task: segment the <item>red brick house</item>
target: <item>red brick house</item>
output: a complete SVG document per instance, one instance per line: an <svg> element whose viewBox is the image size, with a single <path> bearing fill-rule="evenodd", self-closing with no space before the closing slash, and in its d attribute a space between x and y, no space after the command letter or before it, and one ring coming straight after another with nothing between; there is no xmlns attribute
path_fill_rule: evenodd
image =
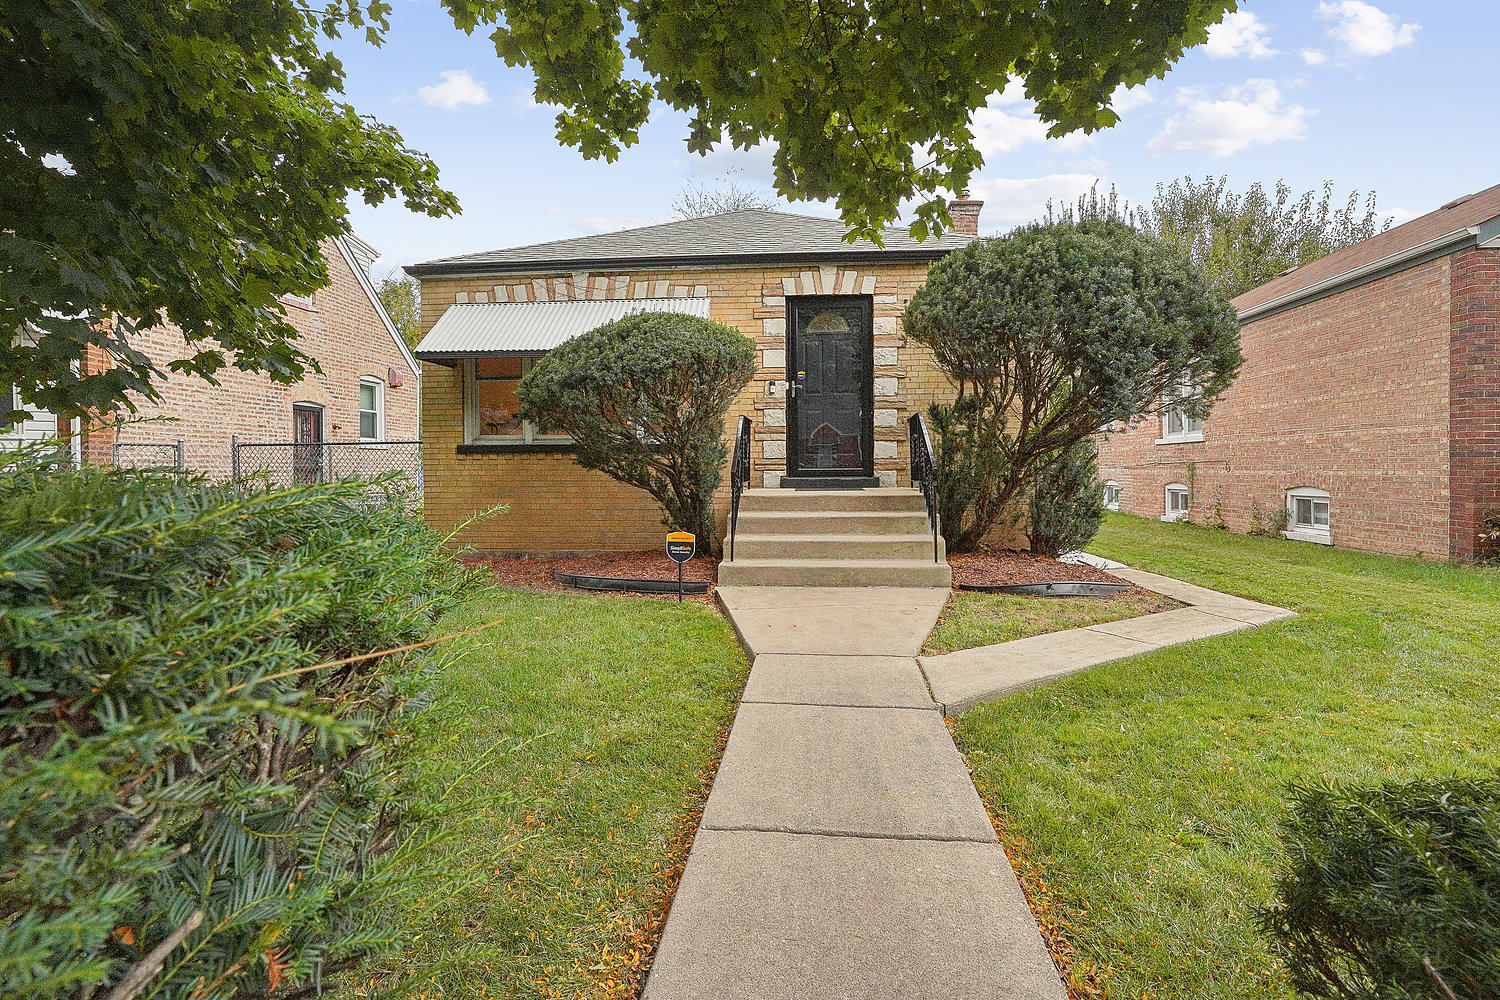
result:
<svg viewBox="0 0 1500 1000"><path fill-rule="evenodd" d="M379 301L367 272L378 253L360 240L350 236L325 241L323 249L329 268L330 283L309 297L284 296L286 313L299 334L298 345L321 364L322 373L310 373L295 385L282 385L261 374L229 368L218 374L218 386L196 377L173 374L158 382L159 401L136 400L137 412L120 414L121 426L92 426L73 436L75 455L84 462L141 465L168 465L180 440L184 466L222 478L232 472L231 441L244 442L364 442L372 446L366 459L381 458L380 443L417 439L420 369ZM179 329L169 324L144 332L136 341L164 372L168 362L191 353ZM31 408L32 420L0 429L0 443L70 432L51 414ZM297 475L306 480L334 461L317 449L302 449ZM291 465L293 449L251 453L251 466Z"/></svg>
<svg viewBox="0 0 1500 1000"><path fill-rule="evenodd" d="M1288 539L1390 553L1467 560L1475 558L1482 519L1500 510L1500 185L1450 202L1437 210L1289 272L1236 298L1246 362L1238 379L1204 421L1193 420L1165 400L1155 413L1100 437L1100 471L1112 507L1139 515L1224 522L1232 531L1274 524L1284 510Z"/></svg>

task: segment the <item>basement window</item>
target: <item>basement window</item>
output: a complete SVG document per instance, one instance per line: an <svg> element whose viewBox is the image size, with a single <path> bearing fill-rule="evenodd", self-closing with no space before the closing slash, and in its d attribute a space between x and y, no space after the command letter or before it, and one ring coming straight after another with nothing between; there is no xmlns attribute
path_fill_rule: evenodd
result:
<svg viewBox="0 0 1500 1000"><path fill-rule="evenodd" d="M1187 518L1189 513L1189 490L1186 485L1178 483L1170 483L1165 488L1165 513L1160 520L1170 522L1180 521Z"/></svg>
<svg viewBox="0 0 1500 1000"><path fill-rule="evenodd" d="M1121 487L1117 482L1110 480L1103 484L1103 498L1104 505L1107 509L1118 511L1119 507L1121 492Z"/></svg>
<svg viewBox="0 0 1500 1000"><path fill-rule="evenodd" d="M1331 545L1331 500L1328 491L1307 487L1287 491L1287 528L1282 534L1289 539Z"/></svg>

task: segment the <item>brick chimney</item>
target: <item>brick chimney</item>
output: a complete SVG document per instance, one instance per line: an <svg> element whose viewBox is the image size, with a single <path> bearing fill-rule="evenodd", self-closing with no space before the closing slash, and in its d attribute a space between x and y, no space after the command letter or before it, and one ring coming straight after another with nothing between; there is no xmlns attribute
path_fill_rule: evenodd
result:
<svg viewBox="0 0 1500 1000"><path fill-rule="evenodd" d="M951 232L956 235L977 236L980 211L984 201L971 199L966 189L958 199L952 200L948 206L952 224Z"/></svg>

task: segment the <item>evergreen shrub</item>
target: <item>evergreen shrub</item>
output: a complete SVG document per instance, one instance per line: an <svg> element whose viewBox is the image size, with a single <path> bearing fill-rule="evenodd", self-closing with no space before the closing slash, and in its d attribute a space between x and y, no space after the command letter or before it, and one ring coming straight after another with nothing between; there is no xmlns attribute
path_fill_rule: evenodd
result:
<svg viewBox="0 0 1500 1000"><path fill-rule="evenodd" d="M1098 477L1097 449L1092 439L1085 439L1061 453L1038 472L1028 523L1031 553L1056 557L1066 552L1083 549L1096 534L1104 516L1104 488Z"/></svg>
<svg viewBox="0 0 1500 1000"><path fill-rule="evenodd" d="M328 976L400 943L403 896L441 852L426 850L445 830L445 790L429 787L416 746L438 725L428 710L430 680L445 647L357 658L426 640L436 618L460 598L467 581L440 539L412 516L400 485L338 483L284 490L129 470L70 469L60 454L32 450L0 456L0 867L0 989L3 996L181 1000L309 993Z"/></svg>
<svg viewBox="0 0 1500 1000"><path fill-rule="evenodd" d="M1328 785L1298 787L1283 831L1284 859L1273 904L1260 919L1291 973L1293 985L1308 995L1346 1000L1411 1000L1457 996L1469 1000L1493 1000L1500 995L1500 778L1431 780L1347 790Z"/></svg>

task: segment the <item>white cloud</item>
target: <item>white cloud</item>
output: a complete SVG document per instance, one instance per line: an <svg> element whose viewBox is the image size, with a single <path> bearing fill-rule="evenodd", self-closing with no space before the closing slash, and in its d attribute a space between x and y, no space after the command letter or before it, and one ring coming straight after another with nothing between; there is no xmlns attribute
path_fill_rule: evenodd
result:
<svg viewBox="0 0 1500 1000"><path fill-rule="evenodd" d="M998 94L992 96L986 107L974 111L971 121L976 147L986 159L995 154L1011 153L1025 144L1049 142L1051 148L1066 151L1076 150L1093 142L1093 136L1077 132L1052 140L1047 138L1048 125L1029 111L1015 114L993 107L997 103L1006 106L1020 103Z"/></svg>
<svg viewBox="0 0 1500 1000"><path fill-rule="evenodd" d="M1066 173L1030 178L975 178L970 185L971 196L984 201L980 220L983 231L1004 230L1044 217L1047 200L1070 205L1097 183L1102 190L1108 190L1108 184L1092 174Z"/></svg>
<svg viewBox="0 0 1500 1000"><path fill-rule="evenodd" d="M1323 0L1318 7L1319 16L1334 22L1328 29L1329 36L1344 44L1351 54L1361 56L1381 55L1411 43L1420 27L1417 23L1399 24L1393 16L1362 0Z"/></svg>
<svg viewBox="0 0 1500 1000"><path fill-rule="evenodd" d="M972 128L975 138L975 145L987 159L994 154L1012 152L1025 144L1045 141L1047 126L1033 115L1025 114L1014 114L987 106L975 111L972 118Z"/></svg>
<svg viewBox="0 0 1500 1000"><path fill-rule="evenodd" d="M1029 103L1024 91L1025 83L1022 77L1010 76L1002 90L991 95L987 102L987 106L1014 106Z"/></svg>
<svg viewBox="0 0 1500 1000"><path fill-rule="evenodd" d="M478 106L488 104L491 99L484 85L475 79L465 70L446 70L441 72L442 83L435 85L426 85L418 88L418 96L428 106L452 110L468 105Z"/></svg>
<svg viewBox="0 0 1500 1000"><path fill-rule="evenodd" d="M1324 64L1327 60L1327 55L1324 51L1317 49L1305 49L1300 53L1306 65L1315 66Z"/></svg>
<svg viewBox="0 0 1500 1000"><path fill-rule="evenodd" d="M1304 137L1308 118L1315 112L1299 105L1283 104L1280 90L1272 80L1251 79L1242 86L1229 88L1221 99L1213 100L1194 88L1182 91L1186 111L1169 119L1163 129L1146 144L1147 151L1155 155L1182 152L1204 152L1217 157L1227 156L1251 146Z"/></svg>
<svg viewBox="0 0 1500 1000"><path fill-rule="evenodd" d="M1111 98L1110 105L1118 114L1151 103L1155 100L1155 95L1149 91L1145 85L1140 85L1133 87L1127 87L1121 84L1114 92Z"/></svg>
<svg viewBox="0 0 1500 1000"><path fill-rule="evenodd" d="M1235 11L1225 15L1220 23L1208 27L1208 41L1203 48L1211 58L1226 58L1244 56L1254 59L1268 58L1278 53L1270 47L1267 26L1253 13L1245 11Z"/></svg>

